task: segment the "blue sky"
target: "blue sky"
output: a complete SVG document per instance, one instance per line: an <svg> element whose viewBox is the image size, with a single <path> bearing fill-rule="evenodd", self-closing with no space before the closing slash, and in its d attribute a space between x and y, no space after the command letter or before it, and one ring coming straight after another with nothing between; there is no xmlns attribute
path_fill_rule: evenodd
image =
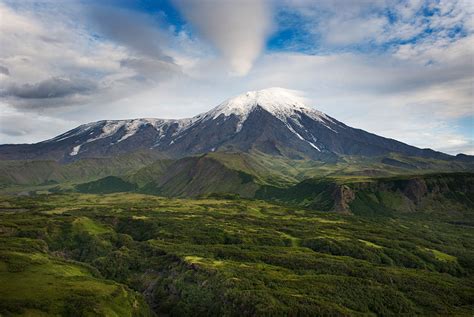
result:
<svg viewBox="0 0 474 317"><path fill-rule="evenodd" d="M6 0L0 3L0 143L36 142L51 137L82 123L103 119L146 117L178 118L191 116L210 109L225 99L245 91L277 86L302 91L310 105L350 125L421 147L428 147L454 154L461 152L474 154L473 110L474 38L473 6L470 1L326 0L266 0L212 1L207 0L117 1L12 1Z"/></svg>

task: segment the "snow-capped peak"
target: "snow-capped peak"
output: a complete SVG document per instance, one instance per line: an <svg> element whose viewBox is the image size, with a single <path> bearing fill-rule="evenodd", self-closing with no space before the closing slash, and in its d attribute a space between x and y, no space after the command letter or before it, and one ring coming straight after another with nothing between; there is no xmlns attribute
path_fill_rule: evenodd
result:
<svg viewBox="0 0 474 317"><path fill-rule="evenodd" d="M293 110L313 110L305 105L304 99L295 91L276 87L255 91L249 91L235 97L228 99L209 112L216 116L223 114L227 116L233 114L243 116L252 111L256 106L260 106L267 111L275 115L286 113Z"/></svg>
<svg viewBox="0 0 474 317"><path fill-rule="evenodd" d="M321 121L321 118L328 118L325 114L306 105L305 100L298 91L275 87L256 91L250 91L229 99L225 101L212 110L205 114L205 118L214 119L222 115L226 116L235 115L239 117L239 123L237 128L237 132L241 130L242 125L246 120L249 114L257 107L262 108L282 121L286 123L289 118L293 118L301 112L316 120Z"/></svg>
<svg viewBox="0 0 474 317"><path fill-rule="evenodd" d="M225 101L210 111L188 119L164 119L146 118L126 120L105 120L82 125L77 128L44 142L55 142L70 143L68 156L76 156L87 150L93 142L106 139L109 146L115 146L146 129L153 139L146 145L155 148L165 144L172 145L186 137L192 129L204 122L215 122L216 127L231 116L237 117L235 128L235 133L239 133L250 116L257 109L265 111L282 122L287 129L301 140L306 142L318 151L322 149L317 138L308 130L305 119L309 117L338 134L334 126L336 122L325 114L306 105L305 100L298 91L279 88L269 88L264 90L250 91L229 99Z"/></svg>

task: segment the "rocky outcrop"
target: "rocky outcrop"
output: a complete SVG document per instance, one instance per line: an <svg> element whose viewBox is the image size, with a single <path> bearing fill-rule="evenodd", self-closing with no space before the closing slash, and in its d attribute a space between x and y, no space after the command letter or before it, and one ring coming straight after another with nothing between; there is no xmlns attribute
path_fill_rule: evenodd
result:
<svg viewBox="0 0 474 317"><path fill-rule="evenodd" d="M340 213L349 214L351 214L350 205L350 203L354 200L356 196L355 193L349 186L345 185L342 185L337 187L333 194L334 202L334 206L333 211Z"/></svg>
<svg viewBox="0 0 474 317"><path fill-rule="evenodd" d="M420 203L423 197L427 195L429 193L428 188L424 179L419 178L415 178L407 181L406 186L403 191L403 194L416 204Z"/></svg>

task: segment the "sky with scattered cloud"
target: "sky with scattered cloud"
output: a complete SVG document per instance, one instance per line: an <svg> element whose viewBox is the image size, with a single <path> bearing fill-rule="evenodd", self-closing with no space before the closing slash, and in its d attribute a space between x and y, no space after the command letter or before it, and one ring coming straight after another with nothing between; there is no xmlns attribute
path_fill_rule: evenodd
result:
<svg viewBox="0 0 474 317"><path fill-rule="evenodd" d="M228 98L246 91L278 86L301 91L314 107L349 125L424 148L431 148L452 154L463 153L474 154L474 3L470 0L233 0L134 0L20 1L0 0L0 143L31 143L50 138L83 123L104 119L122 119L142 117L175 118L189 117L208 110Z"/></svg>

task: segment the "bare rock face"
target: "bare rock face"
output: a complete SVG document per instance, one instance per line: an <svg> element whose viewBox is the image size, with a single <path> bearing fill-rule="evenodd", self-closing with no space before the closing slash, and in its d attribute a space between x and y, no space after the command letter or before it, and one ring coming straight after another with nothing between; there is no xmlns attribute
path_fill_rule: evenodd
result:
<svg viewBox="0 0 474 317"><path fill-rule="evenodd" d="M416 204L420 203L423 197L427 195L429 192L427 185L425 181L425 180L418 178L413 178L415 179L410 179L407 183L405 188L403 192L408 198Z"/></svg>
<svg viewBox="0 0 474 317"><path fill-rule="evenodd" d="M333 194L333 197L335 202L334 206L333 211L340 213L347 214L352 214L349 203L350 204L356 197L355 193L349 186L345 185L342 185L337 187Z"/></svg>

